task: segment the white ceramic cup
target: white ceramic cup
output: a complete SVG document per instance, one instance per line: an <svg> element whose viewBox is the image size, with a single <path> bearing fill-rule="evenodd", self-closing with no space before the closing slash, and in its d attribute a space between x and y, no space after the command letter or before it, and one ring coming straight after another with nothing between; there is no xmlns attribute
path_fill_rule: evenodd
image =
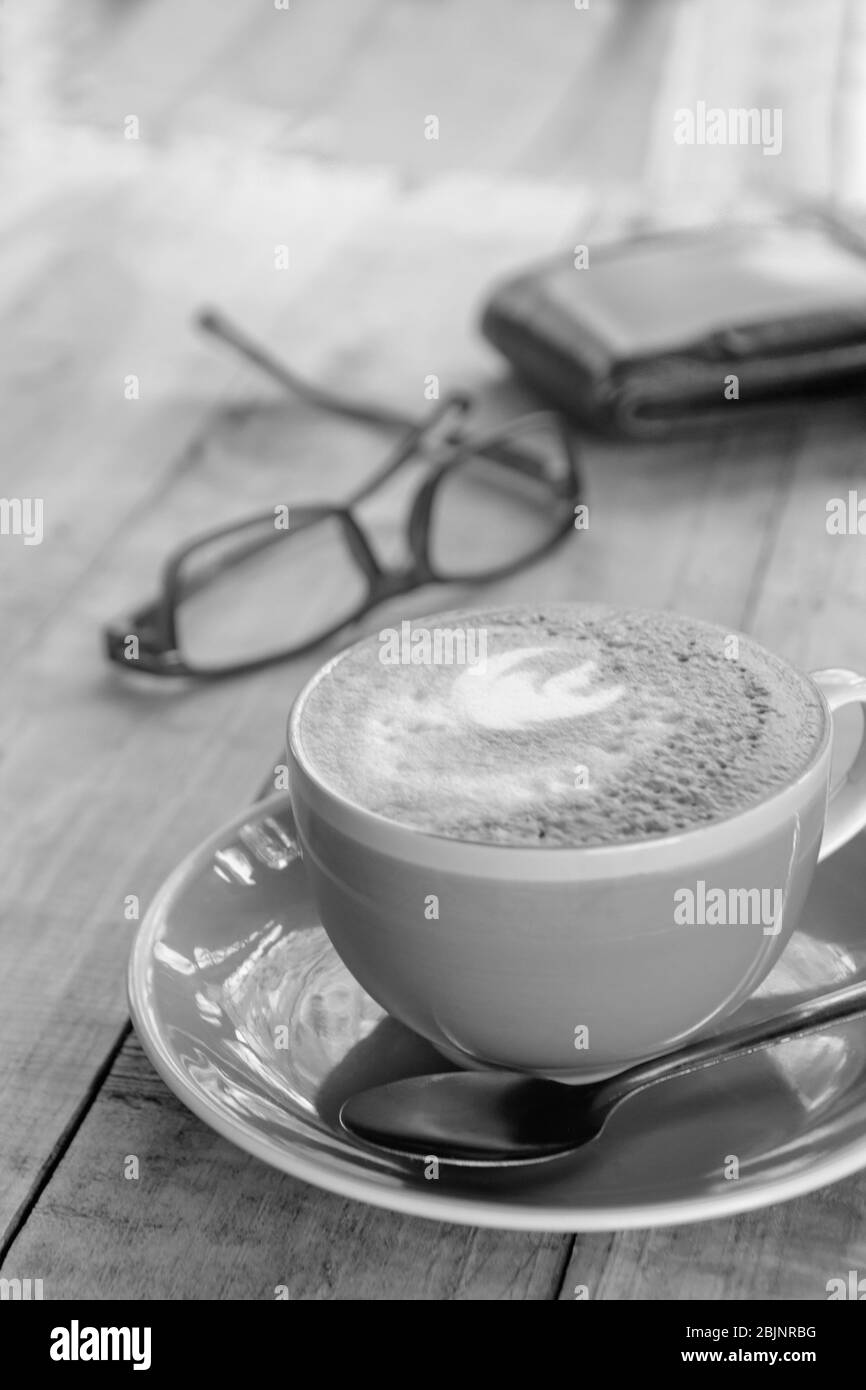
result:
<svg viewBox="0 0 866 1390"><path fill-rule="evenodd" d="M304 755L299 732L309 691L333 669L333 661L316 674L297 698L289 723L290 786L303 855L322 921L339 955L359 982L386 1010L463 1065L502 1067L565 1079L591 1080L685 1042L736 1009L761 982L786 946L800 915L816 864L866 825L866 745L862 740L845 774L831 788L831 764L835 714L848 704L866 705L866 680L850 671L828 670L811 675L825 711L825 728L808 766L796 779L736 815L663 838L595 847L518 847L462 842L389 820L349 801L324 785ZM738 925L685 925L675 920L675 895L687 886L699 897L709 892L778 894L773 919ZM432 894L438 902L438 918L430 920L423 909Z"/></svg>

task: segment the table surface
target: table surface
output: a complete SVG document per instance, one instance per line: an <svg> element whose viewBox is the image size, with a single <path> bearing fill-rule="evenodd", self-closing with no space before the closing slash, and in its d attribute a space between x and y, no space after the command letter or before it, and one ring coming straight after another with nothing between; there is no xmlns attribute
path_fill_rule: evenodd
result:
<svg viewBox="0 0 866 1390"><path fill-rule="evenodd" d="M0 786L4 831L0 855L0 1273L43 1279L46 1298L269 1298L280 1284L295 1298L568 1298L578 1282L600 1299L823 1298L824 1274L866 1268L865 1176L766 1211L695 1227L572 1237L479 1231L403 1218L338 1198L270 1170L215 1135L165 1090L128 1025L123 974L135 926L124 910L131 894L145 907L176 859L252 797L277 752L290 699L323 654L213 689L167 689L111 672L100 657L99 624L150 594L166 551L194 532L280 501L342 496L378 460L384 437L329 419L287 396L189 327L194 309L214 301L311 377L413 414L424 410L424 377L478 389L480 415L502 420L528 404L474 330L479 300L493 277L555 247L596 240L627 217L730 208L763 191L863 202L866 172L857 139L866 64L866 8L836 0L749 4L747 0L595 0L582 12L560 0L403 3L399 0L217 6L203 0L112 6L84 0L53 49L36 16L5 18L8 40L41 59L0 105L8 165L0 223L0 306L6 403L0 421L5 495L44 498L44 543L0 542ZM825 502L858 486L863 474L863 410L839 409L659 449L584 441L592 524L581 540L494 591L497 597L583 597L670 607L749 631L802 667L866 666L866 546L825 533ZM786 146L775 160L754 149L683 150L670 140L671 110L698 97L727 106L755 103L785 108ZM377 514L384 548L397 532L395 508ZM424 594L414 612L466 594ZM427 115L440 116L440 140L424 140ZM288 269L276 269L274 247L289 246ZM139 1180L125 1179L127 1156L138 1157Z"/></svg>

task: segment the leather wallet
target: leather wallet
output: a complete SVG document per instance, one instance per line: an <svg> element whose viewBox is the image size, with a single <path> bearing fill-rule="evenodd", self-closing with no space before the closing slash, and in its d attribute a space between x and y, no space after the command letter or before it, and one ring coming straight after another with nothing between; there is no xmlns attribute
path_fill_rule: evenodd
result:
<svg viewBox="0 0 866 1390"><path fill-rule="evenodd" d="M481 331L542 396L580 421L608 433L645 438L742 422L744 410L752 415L860 392L866 384L866 246L853 229L820 216L798 215L754 225L718 226L636 237L555 257L497 286L482 312Z"/></svg>

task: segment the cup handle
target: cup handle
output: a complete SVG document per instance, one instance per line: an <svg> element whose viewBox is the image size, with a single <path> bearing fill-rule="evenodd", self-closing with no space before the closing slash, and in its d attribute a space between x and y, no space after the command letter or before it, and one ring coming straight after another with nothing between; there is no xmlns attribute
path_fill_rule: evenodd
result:
<svg viewBox="0 0 866 1390"><path fill-rule="evenodd" d="M819 855L819 863L840 848L862 829L866 828L866 679L855 672L843 669L829 669L811 673L811 678L824 694L833 717L833 737L836 738L836 712L855 703L863 706L864 723L859 745L850 764L840 778L830 786L827 815Z"/></svg>

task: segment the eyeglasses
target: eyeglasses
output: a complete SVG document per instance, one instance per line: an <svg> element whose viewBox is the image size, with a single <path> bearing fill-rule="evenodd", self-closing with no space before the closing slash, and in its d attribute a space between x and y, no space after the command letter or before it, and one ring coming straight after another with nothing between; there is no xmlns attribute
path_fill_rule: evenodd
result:
<svg viewBox="0 0 866 1390"><path fill-rule="evenodd" d="M322 408L370 424L398 427L403 435L380 469L341 505L307 503L288 506L281 503L270 510L198 536L171 555L164 566L160 596L104 630L106 656L128 669L160 676L212 680L256 671L308 652L389 599L433 583L489 582L513 574L541 558L573 531L582 492L573 443L564 418L550 411L523 416L498 432L475 438L464 434L460 424L471 405L470 397L457 394L442 399L424 422L413 422L383 408L356 403L307 384L214 313L200 316L201 327L223 339L292 390ZM415 467L423 474L407 508L404 542L408 562L396 569L385 568L377 556L376 541L359 518L358 508L388 482Z"/></svg>

